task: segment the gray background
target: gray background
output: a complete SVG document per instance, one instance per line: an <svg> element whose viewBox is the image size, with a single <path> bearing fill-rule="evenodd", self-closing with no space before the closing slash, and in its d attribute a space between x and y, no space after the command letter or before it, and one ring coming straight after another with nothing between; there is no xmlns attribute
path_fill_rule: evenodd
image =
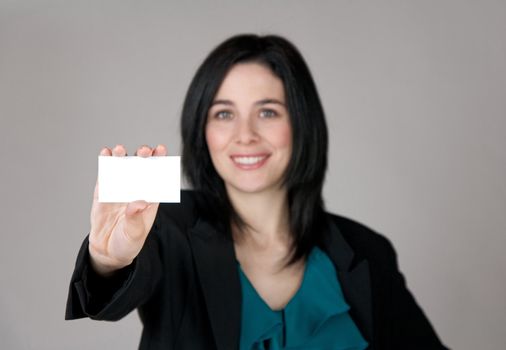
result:
<svg viewBox="0 0 506 350"><path fill-rule="evenodd" d="M218 1L177 3L166 1L0 1L0 150L1 154L0 337L1 349L136 349L142 327L135 312L119 322L63 321L68 284L79 245L88 231L91 197L96 175L96 156L102 146L123 143L130 149L142 144L167 143L171 154L179 154L179 115L184 94L199 63L215 45L232 34L246 32L283 34L301 49L313 72L326 112L331 135L330 164L325 190L327 206L332 211L355 218L389 237L396 247L410 287L445 343L455 349L504 349L506 345L506 257L504 253L506 224L506 3L502 1Z"/></svg>

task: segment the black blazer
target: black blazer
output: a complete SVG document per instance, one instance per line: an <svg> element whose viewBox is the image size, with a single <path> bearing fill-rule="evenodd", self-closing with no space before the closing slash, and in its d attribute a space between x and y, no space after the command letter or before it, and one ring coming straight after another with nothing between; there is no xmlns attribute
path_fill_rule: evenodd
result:
<svg viewBox="0 0 506 350"><path fill-rule="evenodd" d="M98 320L119 320L137 307L143 326L140 350L164 349L191 350L205 349L236 350L239 346L241 317L241 289L233 242L200 216L195 204L195 193L183 190L180 204L161 204L152 229L140 253L131 265L123 269L111 279L103 279L93 273L89 261L87 237L80 250L70 285L65 319L88 317ZM334 263L347 303L351 306L350 314L372 349L445 349L425 316L406 287L404 279L398 269L394 249L386 238L355 222L339 216L328 214L322 247Z"/></svg>

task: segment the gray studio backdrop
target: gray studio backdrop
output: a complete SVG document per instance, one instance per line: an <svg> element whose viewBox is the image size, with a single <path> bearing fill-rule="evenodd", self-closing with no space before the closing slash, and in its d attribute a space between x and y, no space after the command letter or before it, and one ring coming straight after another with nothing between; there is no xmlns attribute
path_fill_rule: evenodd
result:
<svg viewBox="0 0 506 350"><path fill-rule="evenodd" d="M205 1L0 1L0 149L1 153L0 314L0 349L137 349L141 326L135 311L120 322L63 321L68 284L78 248L89 229L89 211L97 167L96 155L102 146L122 143L131 149L142 144L167 143L171 155L179 154L179 116L185 91L199 63L218 42L233 34L245 32L282 34L292 40L306 57L318 86L331 130L330 163L325 190L327 209L357 219L387 236L397 248L400 264L410 287L445 343L455 349L506 349L506 253L506 120L506 4L502 1Z"/></svg>

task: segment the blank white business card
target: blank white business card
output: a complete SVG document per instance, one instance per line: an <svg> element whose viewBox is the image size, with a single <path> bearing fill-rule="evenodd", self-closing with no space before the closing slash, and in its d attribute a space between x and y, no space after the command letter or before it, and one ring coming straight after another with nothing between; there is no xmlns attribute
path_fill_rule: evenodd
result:
<svg viewBox="0 0 506 350"><path fill-rule="evenodd" d="M174 156L145 157L131 156L117 157L115 156L98 156L98 198L99 202L117 203L124 203L139 200L156 203L161 202L180 203L180 198L181 184L180 177L180 156Z"/></svg>

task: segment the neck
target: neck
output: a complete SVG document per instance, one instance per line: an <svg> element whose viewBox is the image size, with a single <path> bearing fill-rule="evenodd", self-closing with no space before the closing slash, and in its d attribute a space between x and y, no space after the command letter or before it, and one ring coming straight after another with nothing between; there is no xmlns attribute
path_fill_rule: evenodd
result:
<svg viewBox="0 0 506 350"><path fill-rule="evenodd" d="M273 190L257 193L249 193L241 192L231 188L227 188L227 192L234 210L237 212L247 225L244 229L238 231L234 235L238 244L244 243L253 244L260 248L267 248L278 244L289 245L291 237L289 230L289 210L287 192L285 189Z"/></svg>

